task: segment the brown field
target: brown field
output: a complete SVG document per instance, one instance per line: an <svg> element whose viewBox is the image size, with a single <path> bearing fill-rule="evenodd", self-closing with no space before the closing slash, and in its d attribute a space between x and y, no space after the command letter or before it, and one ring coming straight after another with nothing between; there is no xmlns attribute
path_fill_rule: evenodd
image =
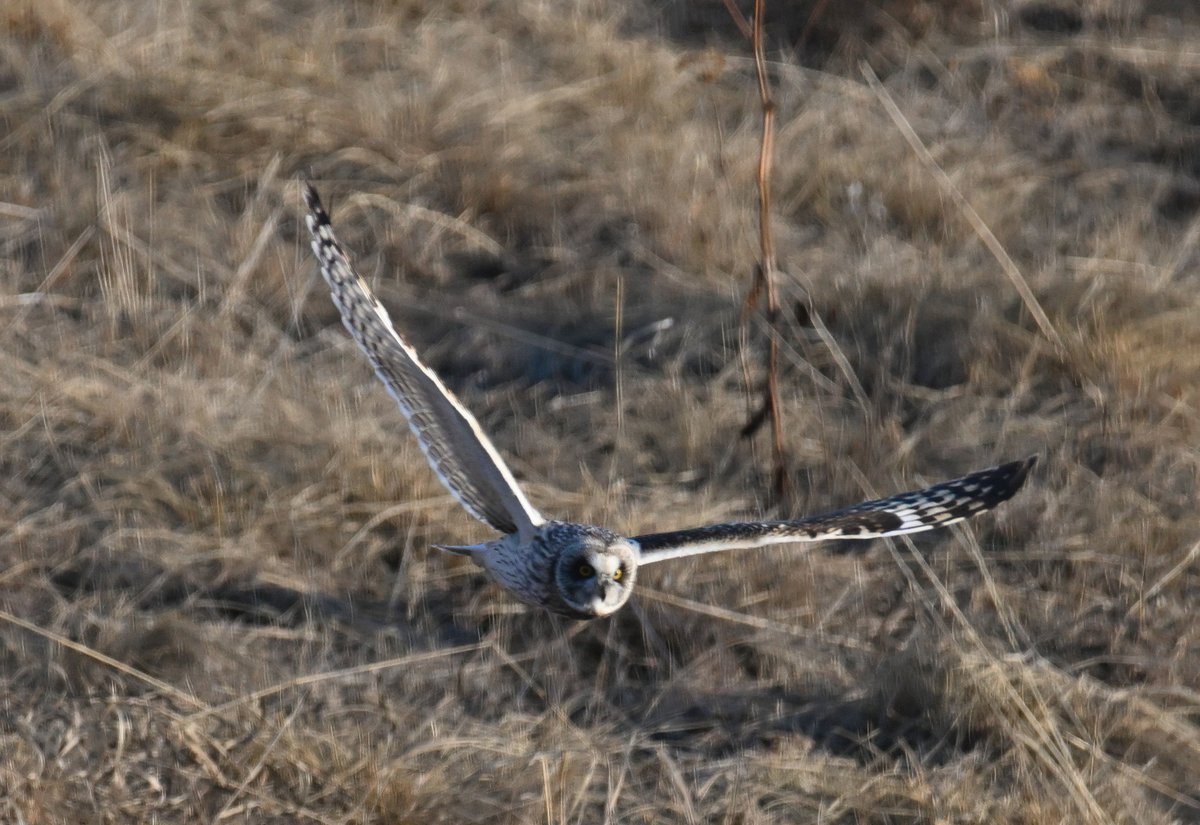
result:
<svg viewBox="0 0 1200 825"><path fill-rule="evenodd" d="M58 823L1138 823L1200 823L1200 6L1186 0L982 0L770 1L771 67L779 106L773 230L782 266L782 391L792 496L773 499L768 428L742 437L762 382L766 321L739 317L758 250L755 183L760 115L750 51L721 0L382 0L338 3L307 0L6 0L0 25L0 823ZM542 512L635 533L735 518L816 512L1036 453L1041 460L1026 490L992 515L911 541L730 553L647 568L632 603L613 619L578 625L524 609L469 564L428 547L490 538L440 487L393 404L339 324L304 238L299 180L317 182L345 241L399 324L486 427Z"/></svg>

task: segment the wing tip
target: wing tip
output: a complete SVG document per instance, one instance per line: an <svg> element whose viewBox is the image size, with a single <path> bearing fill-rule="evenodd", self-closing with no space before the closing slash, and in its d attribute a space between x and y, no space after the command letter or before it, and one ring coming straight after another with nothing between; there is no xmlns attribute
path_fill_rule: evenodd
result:
<svg viewBox="0 0 1200 825"><path fill-rule="evenodd" d="M1020 490L1024 485L1030 473L1037 463L1039 456L1035 454L1022 459L1016 460L1001 465L996 468L1000 473L1005 482L1004 489L1010 497Z"/></svg>
<svg viewBox="0 0 1200 825"><path fill-rule="evenodd" d="M321 201L320 197L313 183L306 180L303 185L303 197L309 213L309 225L313 231L322 226L331 226L331 220Z"/></svg>
<svg viewBox="0 0 1200 825"><path fill-rule="evenodd" d="M314 211L319 210L323 210L322 204L318 193L314 185L311 181L304 181L303 185L304 189L304 197L306 204L309 209Z"/></svg>

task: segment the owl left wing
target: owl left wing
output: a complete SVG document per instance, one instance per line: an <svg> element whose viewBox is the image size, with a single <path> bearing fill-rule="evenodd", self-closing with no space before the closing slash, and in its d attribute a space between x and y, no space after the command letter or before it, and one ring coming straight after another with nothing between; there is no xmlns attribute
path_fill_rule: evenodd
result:
<svg viewBox="0 0 1200 825"><path fill-rule="evenodd" d="M429 463L450 493L474 516L503 534L516 533L529 538L546 519L530 504L512 474L476 420L432 370L423 363L410 343L398 333L385 309L355 269L334 234L329 217L312 185L305 187L305 199L308 207L307 224L312 236L312 247L345 326L373 366L377 375L398 404Z"/></svg>
<svg viewBox="0 0 1200 825"><path fill-rule="evenodd" d="M780 543L820 541L830 539L864 539L920 532L946 526L989 510L1012 497L1023 485L1037 458L1031 458L1007 463L926 488L857 504L840 510L796 520L721 524L633 537L641 552L639 565L724 550L751 548Z"/></svg>

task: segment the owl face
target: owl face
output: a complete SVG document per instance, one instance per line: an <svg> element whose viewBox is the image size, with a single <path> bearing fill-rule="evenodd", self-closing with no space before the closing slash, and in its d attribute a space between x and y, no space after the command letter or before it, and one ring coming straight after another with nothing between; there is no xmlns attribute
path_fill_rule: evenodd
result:
<svg viewBox="0 0 1200 825"><path fill-rule="evenodd" d="M579 535L558 557L554 574L558 593L567 607L580 618L595 618L610 615L624 605L631 594L637 571L637 551L630 541L606 530L595 528Z"/></svg>

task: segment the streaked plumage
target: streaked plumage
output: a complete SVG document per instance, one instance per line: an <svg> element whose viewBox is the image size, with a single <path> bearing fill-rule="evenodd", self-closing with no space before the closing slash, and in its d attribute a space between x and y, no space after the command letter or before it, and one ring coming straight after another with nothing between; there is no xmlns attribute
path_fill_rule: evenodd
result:
<svg viewBox="0 0 1200 825"><path fill-rule="evenodd" d="M473 417L420 359L414 349L394 328L388 314L352 266L336 238L315 189L305 187L312 246L344 323L405 415L429 463L452 494L471 514L504 535L499 539L479 545L440 548L469 556L500 584L525 603L578 619L611 615L629 599L639 567L660 561L724 550L758 547L776 543L870 538L919 532L946 526L990 509L1012 497L1020 489L1035 461L1031 458L1004 464L937 485L798 520L731 523L626 538L603 527L547 520L527 501L512 474Z"/></svg>

